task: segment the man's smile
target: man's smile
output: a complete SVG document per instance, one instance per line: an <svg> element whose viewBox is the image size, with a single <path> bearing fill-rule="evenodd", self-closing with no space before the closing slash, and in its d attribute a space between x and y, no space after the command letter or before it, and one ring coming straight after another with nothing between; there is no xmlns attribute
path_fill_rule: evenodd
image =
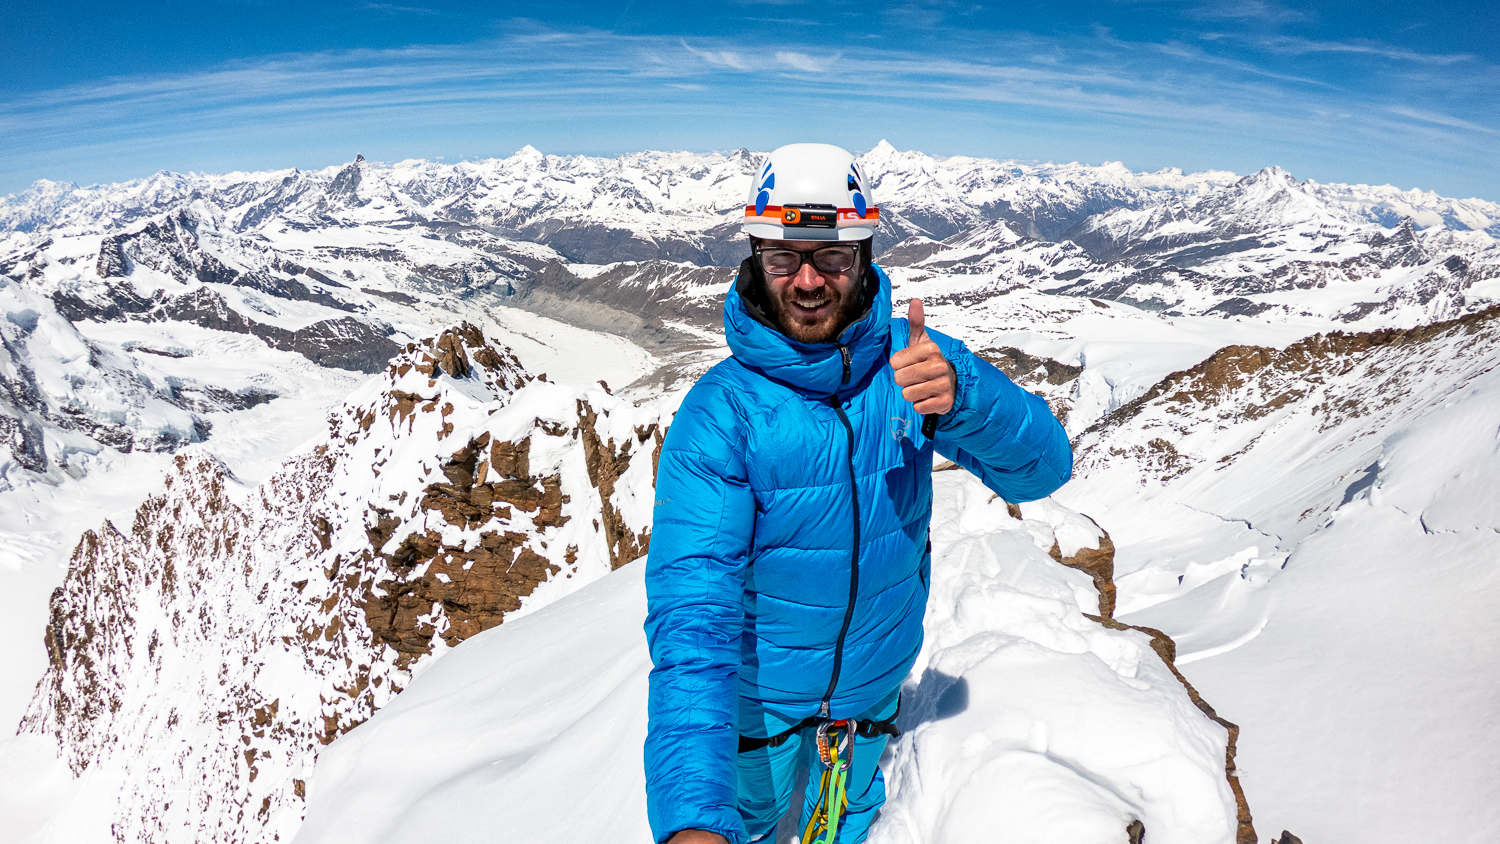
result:
<svg viewBox="0 0 1500 844"><path fill-rule="evenodd" d="M793 298L793 302L798 316L808 319L815 319L823 315L834 301L826 295L826 291L820 290L813 293L801 293Z"/></svg>

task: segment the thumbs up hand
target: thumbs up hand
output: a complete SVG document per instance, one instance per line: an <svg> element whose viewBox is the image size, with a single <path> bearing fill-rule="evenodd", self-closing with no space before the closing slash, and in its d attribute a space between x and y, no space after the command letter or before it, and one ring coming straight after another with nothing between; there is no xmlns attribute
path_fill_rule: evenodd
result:
<svg viewBox="0 0 1500 844"><path fill-rule="evenodd" d="M890 362L897 385L902 387L902 398L912 403L917 412L925 415L946 413L952 409L956 394L956 376L935 342L928 337L925 330L925 319L921 299L915 298L910 301L908 316L910 328L908 346L891 357Z"/></svg>

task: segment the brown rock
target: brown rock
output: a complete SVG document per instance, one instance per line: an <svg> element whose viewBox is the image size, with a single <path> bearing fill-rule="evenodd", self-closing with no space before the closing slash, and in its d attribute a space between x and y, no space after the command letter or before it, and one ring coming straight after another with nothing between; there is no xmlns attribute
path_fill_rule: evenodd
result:
<svg viewBox="0 0 1500 844"><path fill-rule="evenodd" d="M599 491L602 504L602 525L610 551L611 566L616 569L644 555L649 547L649 526L638 534L632 531L611 502L616 483L629 466L632 443L628 439L617 448L613 439L602 441L596 430L597 414L587 402L578 400L579 426L590 480ZM655 424L636 431L638 441L643 442L655 433ZM654 458L659 457L659 448Z"/></svg>
<svg viewBox="0 0 1500 844"><path fill-rule="evenodd" d="M1107 532L1094 523L1100 532L1099 546L1095 548L1081 548L1070 557L1064 558L1056 540L1049 552L1054 559L1066 566L1083 571L1091 576L1099 596L1099 615L1112 619L1116 600L1116 588L1113 582L1113 561L1115 547Z"/></svg>

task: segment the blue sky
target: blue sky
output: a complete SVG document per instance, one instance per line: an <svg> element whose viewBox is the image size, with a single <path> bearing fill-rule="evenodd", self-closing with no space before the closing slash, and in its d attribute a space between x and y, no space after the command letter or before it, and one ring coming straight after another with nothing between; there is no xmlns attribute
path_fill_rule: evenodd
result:
<svg viewBox="0 0 1500 844"><path fill-rule="evenodd" d="M781 0L752 2L468 3L241 0L111 3L9 1L1 14L10 35L0 56L0 194L20 191L39 178L90 183L141 177L159 169L212 171L328 166L362 153L372 160L481 158L507 155L527 143L552 154L610 154L643 149L765 149L796 140L822 140L864 150L884 138L902 149L1035 160L1099 162L1117 160L1136 170L1221 168L1247 173L1276 163L1301 178L1419 187L1452 196L1500 197L1500 3L1362 1L1285 5L1267 0L1079 0L1067 3L862 2Z"/></svg>

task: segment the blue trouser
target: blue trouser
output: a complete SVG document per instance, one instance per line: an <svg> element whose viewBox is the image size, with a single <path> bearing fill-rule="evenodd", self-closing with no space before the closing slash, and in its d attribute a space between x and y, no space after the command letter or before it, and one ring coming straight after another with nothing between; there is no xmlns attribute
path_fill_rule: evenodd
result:
<svg viewBox="0 0 1500 844"><path fill-rule="evenodd" d="M812 815L819 798L822 764L818 759L812 727L791 735L782 745L737 754L738 808L751 841L773 835L778 822L787 811L800 767L810 770L798 831L799 835ZM854 737L853 763L847 781L847 807L835 840L839 844L857 844L863 842L885 799L884 779L877 764L889 737L881 735L874 738ZM775 736L796 725L802 719L786 717L742 698L740 705L740 729L743 734L755 736ZM899 694L899 688L855 719L859 721L883 721L895 715Z"/></svg>

